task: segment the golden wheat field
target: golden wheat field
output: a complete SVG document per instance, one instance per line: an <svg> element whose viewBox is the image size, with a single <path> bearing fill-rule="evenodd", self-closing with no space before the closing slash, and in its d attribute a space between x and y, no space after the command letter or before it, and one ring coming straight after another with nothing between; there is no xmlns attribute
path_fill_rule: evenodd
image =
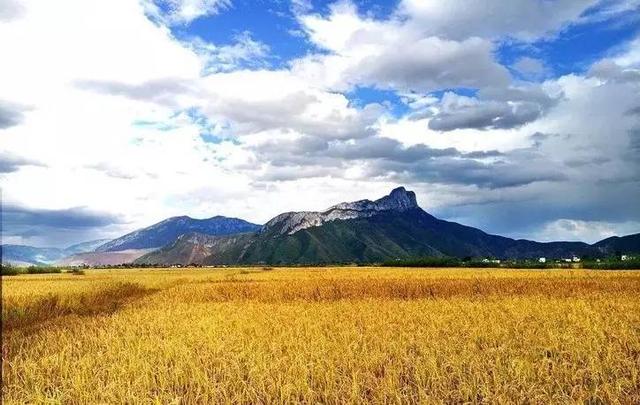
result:
<svg viewBox="0 0 640 405"><path fill-rule="evenodd" d="M561 270L498 270L355 268L90 270L83 275L61 274L4 277L2 281L2 403L383 403L640 403L640 272Z"/></svg>

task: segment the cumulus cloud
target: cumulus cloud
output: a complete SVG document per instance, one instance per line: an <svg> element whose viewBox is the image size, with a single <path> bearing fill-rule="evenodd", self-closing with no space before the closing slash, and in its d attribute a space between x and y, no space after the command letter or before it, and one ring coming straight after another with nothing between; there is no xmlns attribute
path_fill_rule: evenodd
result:
<svg viewBox="0 0 640 405"><path fill-rule="evenodd" d="M637 153L640 147L638 117L637 40L593 65L587 74L572 74L535 83L516 81L494 55L498 40L528 41L562 32L563 27L604 15L603 5L576 1L540 2L429 2L402 1L398 9L384 19L362 14L349 1L331 5L326 14L315 14L307 1L297 1L293 10L309 45L308 53L276 68L269 67L270 48L257 37L242 30L230 45L213 44L194 37L174 36L175 25L184 28L195 19L234 6L227 1L111 2L72 0L63 12L55 3L23 1L20 15L0 27L0 37L22 39L0 44L5 75L0 76L0 87L11 108L0 103L3 149L10 159L0 158L5 197L42 214L24 217L34 219L74 207L92 207L59 217L76 224L78 239L116 235L173 215L211 216L218 213L263 223L281 210L320 209L339 201L377 196L400 184L417 190L420 202L435 214L513 236L540 235L546 225L560 219L611 224L640 222L634 202L640 198ZM383 89L405 103L397 109L385 100L359 104L351 91ZM539 74L542 60L522 60L509 68L531 75ZM57 238L64 238L64 221L42 220L42 228ZM73 218L76 213L91 223L89 211L107 216L84 228ZM15 106L34 106L27 113ZM24 236L34 228L20 228ZM616 16L622 11L607 7Z"/></svg>
<svg viewBox="0 0 640 405"><path fill-rule="evenodd" d="M573 229L564 229L553 225L554 230L551 234L549 225L561 220L590 225L602 224L612 233L619 235L637 233L640 221L635 202L640 196L638 189L627 184L601 184L597 191L587 182L558 182L554 183L535 183L525 188L503 189L498 196L478 196L479 192L473 189L460 191L457 196L458 202L440 206L433 210L434 214L450 218L495 233L502 234L517 238L529 238L545 240L582 240L592 242L611 235L607 234L596 235L598 228L577 227ZM610 196L624 193L625 197L613 201Z"/></svg>
<svg viewBox="0 0 640 405"><path fill-rule="evenodd" d="M589 243L594 243L612 236L618 236L636 233L640 227L640 222L632 222L634 221L621 222L587 221L567 219L559 219L544 224L540 229L535 232L534 236L536 240L545 241L567 240L572 241L583 241Z"/></svg>
<svg viewBox="0 0 640 405"><path fill-rule="evenodd" d="M198 36L182 42L199 55L203 61L203 71L206 73L225 72L243 68L261 68L268 65L270 47L266 44L253 38L252 33L248 31L244 31L234 36L233 44L223 45L217 45L203 40Z"/></svg>
<svg viewBox="0 0 640 405"><path fill-rule="evenodd" d="M604 80L620 82L640 82L640 69L636 68L628 67L623 66L610 59L604 59L592 65L588 73L591 77L595 77Z"/></svg>
<svg viewBox="0 0 640 405"><path fill-rule="evenodd" d="M193 93L198 91L194 87L192 82L180 78L168 77L133 84L117 81L83 80L78 80L74 82L75 86L81 89L102 93L106 95L119 96L124 96L132 99L157 103L176 108L180 106L179 97Z"/></svg>
<svg viewBox="0 0 640 405"><path fill-rule="evenodd" d="M608 81L613 81L623 83L636 83L640 82L640 38L636 38L619 47L616 53L608 57L595 62L590 68L587 74L588 76Z"/></svg>
<svg viewBox="0 0 640 405"><path fill-rule="evenodd" d="M414 182L438 184L451 184L470 185L489 190L518 187L540 182L558 182L568 180L567 176L557 169L561 167L539 155L520 152L515 152L502 159L491 162L485 162L474 159L464 158L449 158L429 159L407 164L388 162L374 168L371 173L391 173L393 178L400 182ZM520 160L526 157L531 162L531 166L523 167Z"/></svg>
<svg viewBox="0 0 640 405"><path fill-rule="evenodd" d="M203 112L211 121L219 123L222 127L229 126L228 133L234 136L239 136L271 130L295 131L321 137L345 139L366 137L374 134L373 126L386 112L386 106L376 103L355 107L344 94L318 89L286 70L269 70L261 69L211 73L197 80L182 80L178 78L165 78L136 84L108 81L76 81L75 85L79 88L114 96L123 96L135 100L159 104L173 108L196 108Z"/></svg>
<svg viewBox="0 0 640 405"><path fill-rule="evenodd" d="M494 60L492 55L493 45L490 41L475 37L458 40L444 39L437 35L427 35L420 29L403 19L393 19L382 21L360 16L355 6L347 1L332 4L329 16L312 15L299 16L300 21L311 42L330 53L309 56L293 63L294 73L336 89L345 89L359 84L402 91L412 90L425 91L449 87L476 87L505 84L509 81L508 71Z"/></svg>
<svg viewBox="0 0 640 405"><path fill-rule="evenodd" d="M477 88L508 83L509 78L506 69L493 60L491 43L477 38L473 38L458 42L444 40L434 37L415 40L406 37L402 42L385 44L384 49L365 56L347 69L345 73L353 83L369 85L383 88L405 90L413 90L425 92L441 88L464 87Z"/></svg>
<svg viewBox="0 0 640 405"><path fill-rule="evenodd" d="M259 162L269 162L262 173L262 179L294 179L300 168L310 168L305 176L324 176L338 173L350 167L355 168L349 176L363 180L370 178L382 178L391 179L400 183L462 184L492 189L519 186L542 181L557 181L566 180L566 176L560 172L561 166L546 159L532 149L525 149L504 153L494 150L467 152L462 152L454 148L437 149L420 144L411 146L405 146L397 140L381 137L371 137L355 140L326 142L315 138L303 136L296 139L289 139L277 141L268 141L253 147ZM528 161L531 166L521 167L520 161Z"/></svg>
<svg viewBox="0 0 640 405"><path fill-rule="evenodd" d="M2 237L4 241L20 244L32 243L37 245L50 246L65 246L68 242L77 240L81 238L91 239L99 231L104 232L104 228L122 224L123 219L116 215L92 210L86 207L75 207L64 209L36 209L21 205L8 204L2 206Z"/></svg>
<svg viewBox="0 0 640 405"><path fill-rule="evenodd" d="M9 227L17 226L24 227L36 227L40 226L55 227L61 227L69 229L77 228L98 227L118 223L122 220L115 215L107 213L96 212L91 210L86 207L76 207L58 210L40 209L33 209L28 207L16 205L5 205L3 208L3 223Z"/></svg>
<svg viewBox="0 0 640 405"><path fill-rule="evenodd" d="M637 37L630 41L622 47L622 51L617 54L614 58L614 62L619 65L625 67L640 67L640 37ZM636 1L635 4L636 9L640 6L640 2Z"/></svg>
<svg viewBox="0 0 640 405"><path fill-rule="evenodd" d="M29 108L25 106L13 103L0 99L0 130L3 129L18 125L22 122L24 118L24 114Z"/></svg>
<svg viewBox="0 0 640 405"><path fill-rule="evenodd" d="M555 100L535 88L531 89L519 89L488 89L480 93L478 97L461 96L451 92L446 92L438 105L437 112L429 122L429 128L440 131L450 131L455 129L468 128L485 130L490 129L500 129L515 128L536 120L541 117L548 108L552 106Z"/></svg>
<svg viewBox="0 0 640 405"><path fill-rule="evenodd" d="M9 21L18 18L22 16L24 12L24 8L19 1L15 0L5 0L0 8L0 21Z"/></svg>
<svg viewBox="0 0 640 405"><path fill-rule="evenodd" d="M24 166L43 166L43 164L34 160L25 158L12 154L14 153L2 152L0 150L0 174L15 172Z"/></svg>
<svg viewBox="0 0 640 405"><path fill-rule="evenodd" d="M381 104L373 103L360 107L353 106L343 94L325 91L315 87L287 71L247 71L243 70L229 73L212 74L203 79L203 85L207 92L207 96L203 103L203 111L212 117L233 122L237 134L256 133L272 129L290 130L322 137L344 139L365 137L373 134L372 127L386 109Z"/></svg>
<svg viewBox="0 0 640 405"><path fill-rule="evenodd" d="M541 113L539 106L531 103L504 103L492 101L481 102L468 97L458 96L453 93L446 93L443 99L442 110L429 121L429 128L441 131L448 131L461 128L490 129L517 127L537 119Z"/></svg>
<svg viewBox="0 0 640 405"><path fill-rule="evenodd" d="M256 145L251 148L257 153L261 160L276 162L280 165L290 163L297 165L314 162L318 165L335 165L342 161L383 160L402 162L411 162L426 159L448 156L463 156L456 148L438 149L431 148L424 145L417 145L406 147L396 140L383 137L369 137L358 139L328 141L321 138L306 136L302 136L294 139L270 140Z"/></svg>
<svg viewBox="0 0 640 405"><path fill-rule="evenodd" d="M596 0L564 0L551 2L522 0L501 1L485 0L476 1L456 0L450 0L444 3L434 0L402 0L399 9L400 14L411 19L412 23L421 27L425 31L435 33L445 37L457 40L474 36L489 38L495 38L503 36L511 37L527 41L554 34L567 25L579 21L582 14L600 2Z"/></svg>
<svg viewBox="0 0 640 405"><path fill-rule="evenodd" d="M181 24L187 24L201 17L216 14L226 8L231 6L231 0L145 0L144 2L147 12L156 19L170 25Z"/></svg>
<svg viewBox="0 0 640 405"><path fill-rule="evenodd" d="M86 165L87 168L96 170L102 172L111 177L114 178L126 180L132 180L137 177L135 173L124 169L124 168L111 164L107 162L101 162L96 164Z"/></svg>
<svg viewBox="0 0 640 405"><path fill-rule="evenodd" d="M540 59L529 57L522 57L515 62L512 67L524 77L528 79L539 79L543 78L547 73L547 68L544 63Z"/></svg>

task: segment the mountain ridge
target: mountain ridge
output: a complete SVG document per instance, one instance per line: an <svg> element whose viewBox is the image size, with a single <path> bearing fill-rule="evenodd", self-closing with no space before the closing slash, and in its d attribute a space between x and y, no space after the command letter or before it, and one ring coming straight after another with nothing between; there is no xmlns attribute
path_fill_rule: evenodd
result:
<svg viewBox="0 0 640 405"><path fill-rule="evenodd" d="M409 209L418 207L416 197L414 192L408 191L403 187L397 187L388 195L374 201L366 199L352 202L345 202L334 205L323 211L316 212L312 211L292 212L288 212L280 214L269 221L263 227L262 232L267 232L274 229L280 234L293 234L298 231L321 225L329 221L352 219L362 217L372 216L379 212L387 210L392 210L403 211Z"/></svg>
<svg viewBox="0 0 640 405"><path fill-rule="evenodd" d="M236 218L230 218L219 215L203 219L195 219L188 216L175 216L109 241L102 240L86 242L63 248L41 248L19 245L2 245L3 261L29 265L121 264L130 262L156 264L323 264L353 262L366 263L429 256L521 258L587 256L596 257L624 253L640 253L640 234L610 237L590 245L583 242L539 242L493 235L476 228L436 218L419 207L414 192L398 186L385 196L373 201L368 199L338 203L322 211L287 212L277 215L262 226Z"/></svg>
<svg viewBox="0 0 640 405"><path fill-rule="evenodd" d="M179 216L171 217L150 226L136 230L106 243L96 249L96 252L111 252L135 249L154 249L163 247L177 239L181 235L194 232L201 233L207 235L227 235L241 232L256 231L260 229L260 225L254 224L238 218L232 218L218 215L209 218L201 219L197 219L186 216Z"/></svg>
<svg viewBox="0 0 640 405"><path fill-rule="evenodd" d="M414 193L399 186L386 196L374 201L366 200L337 204L322 212L289 212L278 215L266 223L258 232L230 236L185 235L165 247L137 259L136 263L167 264L323 264L345 262L375 262L424 256L487 257L520 258L591 256L603 256L603 251L596 246L581 242L541 242L514 239L490 234L475 228L439 219L424 211L417 205Z"/></svg>
<svg viewBox="0 0 640 405"><path fill-rule="evenodd" d="M46 247L36 247L27 245L9 244L0 245L2 253L2 263L10 263L22 265L50 265L66 257L71 255L89 252L93 251L96 247L109 241L109 239L100 239L96 240L79 243L64 248Z"/></svg>

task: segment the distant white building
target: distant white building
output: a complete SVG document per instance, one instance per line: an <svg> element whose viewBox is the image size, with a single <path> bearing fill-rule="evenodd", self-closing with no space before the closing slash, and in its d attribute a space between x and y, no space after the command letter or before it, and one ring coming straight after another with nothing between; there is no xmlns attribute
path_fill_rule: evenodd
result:
<svg viewBox="0 0 640 405"><path fill-rule="evenodd" d="M541 257L538 259L539 263L546 263L546 259L545 257Z"/></svg>
<svg viewBox="0 0 640 405"><path fill-rule="evenodd" d="M575 256L573 256L572 261L573 262L579 262L582 260L579 257Z"/></svg>
<svg viewBox="0 0 640 405"><path fill-rule="evenodd" d="M621 260L624 261L628 260L630 258L626 255L621 255Z"/></svg>

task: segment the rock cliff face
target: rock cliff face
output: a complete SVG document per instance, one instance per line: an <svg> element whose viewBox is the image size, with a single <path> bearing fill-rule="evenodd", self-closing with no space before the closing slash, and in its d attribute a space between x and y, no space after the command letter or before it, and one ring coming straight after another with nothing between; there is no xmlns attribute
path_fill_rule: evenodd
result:
<svg viewBox="0 0 640 405"><path fill-rule="evenodd" d="M404 187L400 187L393 190L390 194L375 201L367 200L363 200L352 202L346 202L335 205L322 212L289 212L281 214L271 220L263 227L262 232L268 232L277 235L291 235L301 230L319 226L332 221L371 217L383 211L395 211L402 212L418 207L414 191L407 191Z"/></svg>

